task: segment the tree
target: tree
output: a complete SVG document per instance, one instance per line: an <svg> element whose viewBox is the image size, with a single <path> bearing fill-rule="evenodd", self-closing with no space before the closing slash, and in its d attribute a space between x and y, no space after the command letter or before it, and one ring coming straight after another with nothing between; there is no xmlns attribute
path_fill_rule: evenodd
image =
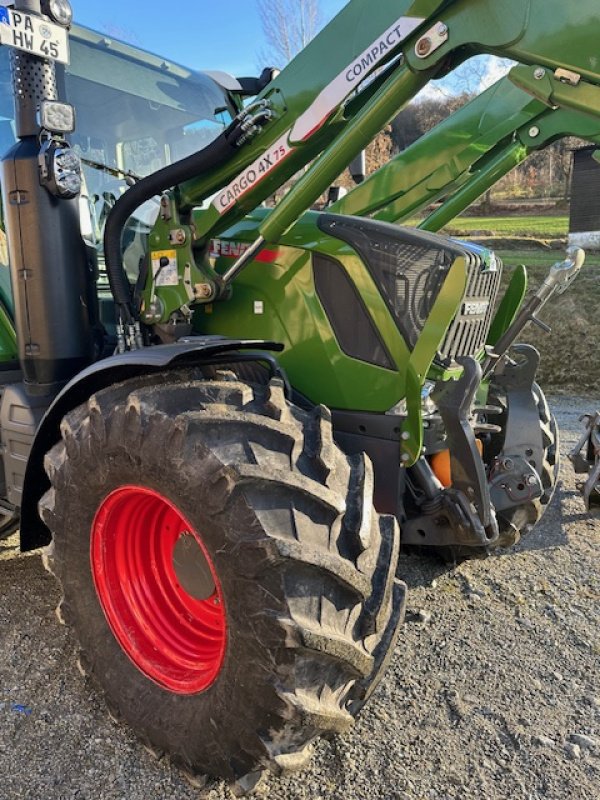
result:
<svg viewBox="0 0 600 800"><path fill-rule="evenodd" d="M319 30L322 20L322 15L319 0L257 0L257 4L267 48L260 55L262 64L282 68L298 53L307 45Z"/></svg>

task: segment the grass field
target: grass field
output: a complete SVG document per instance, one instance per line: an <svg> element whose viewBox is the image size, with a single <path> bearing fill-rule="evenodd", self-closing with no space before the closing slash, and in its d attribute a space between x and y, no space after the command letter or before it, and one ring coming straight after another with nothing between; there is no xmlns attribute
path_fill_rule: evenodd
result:
<svg viewBox="0 0 600 800"><path fill-rule="evenodd" d="M541 239L555 239L566 237L568 232L569 221L567 216L501 216L497 217L460 217L455 219L443 231L451 235L487 235L502 236L529 237Z"/></svg>
<svg viewBox="0 0 600 800"><path fill-rule="evenodd" d="M473 235L482 236L519 237L539 239L557 239L566 237L568 232L569 220L567 216L552 215L548 216L518 215L514 216L472 217L457 217L443 229L443 233L454 236L468 236ZM418 225L420 219L414 218L407 221L406 225Z"/></svg>
<svg viewBox="0 0 600 800"><path fill-rule="evenodd" d="M533 245L531 249L522 249L508 250L496 249L495 251L500 257L506 267L513 268L521 264L525 265L533 274L539 270L541 278L546 274L549 268L555 261L565 259L565 250L553 250L546 248L537 248ZM599 290L600 288L600 252L595 251L587 254L584 269L576 281L580 282L584 276L591 277L592 272L596 277Z"/></svg>

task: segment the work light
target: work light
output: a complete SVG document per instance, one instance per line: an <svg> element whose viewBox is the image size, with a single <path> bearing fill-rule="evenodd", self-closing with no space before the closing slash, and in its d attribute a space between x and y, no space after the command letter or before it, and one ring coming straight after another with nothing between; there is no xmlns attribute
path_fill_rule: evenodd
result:
<svg viewBox="0 0 600 800"><path fill-rule="evenodd" d="M53 168L54 178L59 195L63 197L73 197L79 194L82 185L81 172L81 163L78 155L68 148L56 150L53 155Z"/></svg>
<svg viewBox="0 0 600 800"><path fill-rule="evenodd" d="M50 132L63 134L73 132L75 128L75 112L73 106L67 103L51 100L43 100L40 105L39 112L39 124L45 130Z"/></svg>
<svg viewBox="0 0 600 800"><path fill-rule="evenodd" d="M42 146L39 158L41 183L55 196L67 199L76 197L80 193L82 186L81 161L77 153L70 149L68 143L53 139L48 139Z"/></svg>

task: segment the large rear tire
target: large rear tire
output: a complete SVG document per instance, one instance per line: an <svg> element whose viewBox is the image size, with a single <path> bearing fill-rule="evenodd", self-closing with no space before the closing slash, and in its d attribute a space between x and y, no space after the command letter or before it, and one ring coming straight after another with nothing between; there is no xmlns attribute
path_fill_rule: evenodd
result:
<svg viewBox="0 0 600 800"><path fill-rule="evenodd" d="M320 735L344 731L380 679L403 616L406 587L395 578L400 536L395 519L377 516L372 507L372 469L363 457L346 457L333 442L329 412L321 406L309 414L287 403L278 380L266 386L247 385L228 375L209 381L187 373L137 378L99 392L62 420L62 440L45 457L51 488L39 505L54 540L47 560L64 589L60 613L78 636L82 669L101 685L112 713L126 720L149 747L167 754L186 771L241 781L247 789L266 768L282 770L303 765L310 754L310 743Z"/></svg>

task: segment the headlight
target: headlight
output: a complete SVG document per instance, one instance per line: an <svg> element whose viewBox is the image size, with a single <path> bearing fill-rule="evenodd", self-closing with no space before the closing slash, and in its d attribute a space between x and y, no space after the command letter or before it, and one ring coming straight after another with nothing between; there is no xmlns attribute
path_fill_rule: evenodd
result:
<svg viewBox="0 0 600 800"><path fill-rule="evenodd" d="M48 140L42 147L39 158L41 183L55 196L67 199L75 198L81 191L82 185L81 162L79 157L66 143L55 140Z"/></svg>
<svg viewBox="0 0 600 800"><path fill-rule="evenodd" d="M68 0L44 0L42 7L43 13L47 14L54 22L64 27L69 27L73 18L73 13L71 5Z"/></svg>

